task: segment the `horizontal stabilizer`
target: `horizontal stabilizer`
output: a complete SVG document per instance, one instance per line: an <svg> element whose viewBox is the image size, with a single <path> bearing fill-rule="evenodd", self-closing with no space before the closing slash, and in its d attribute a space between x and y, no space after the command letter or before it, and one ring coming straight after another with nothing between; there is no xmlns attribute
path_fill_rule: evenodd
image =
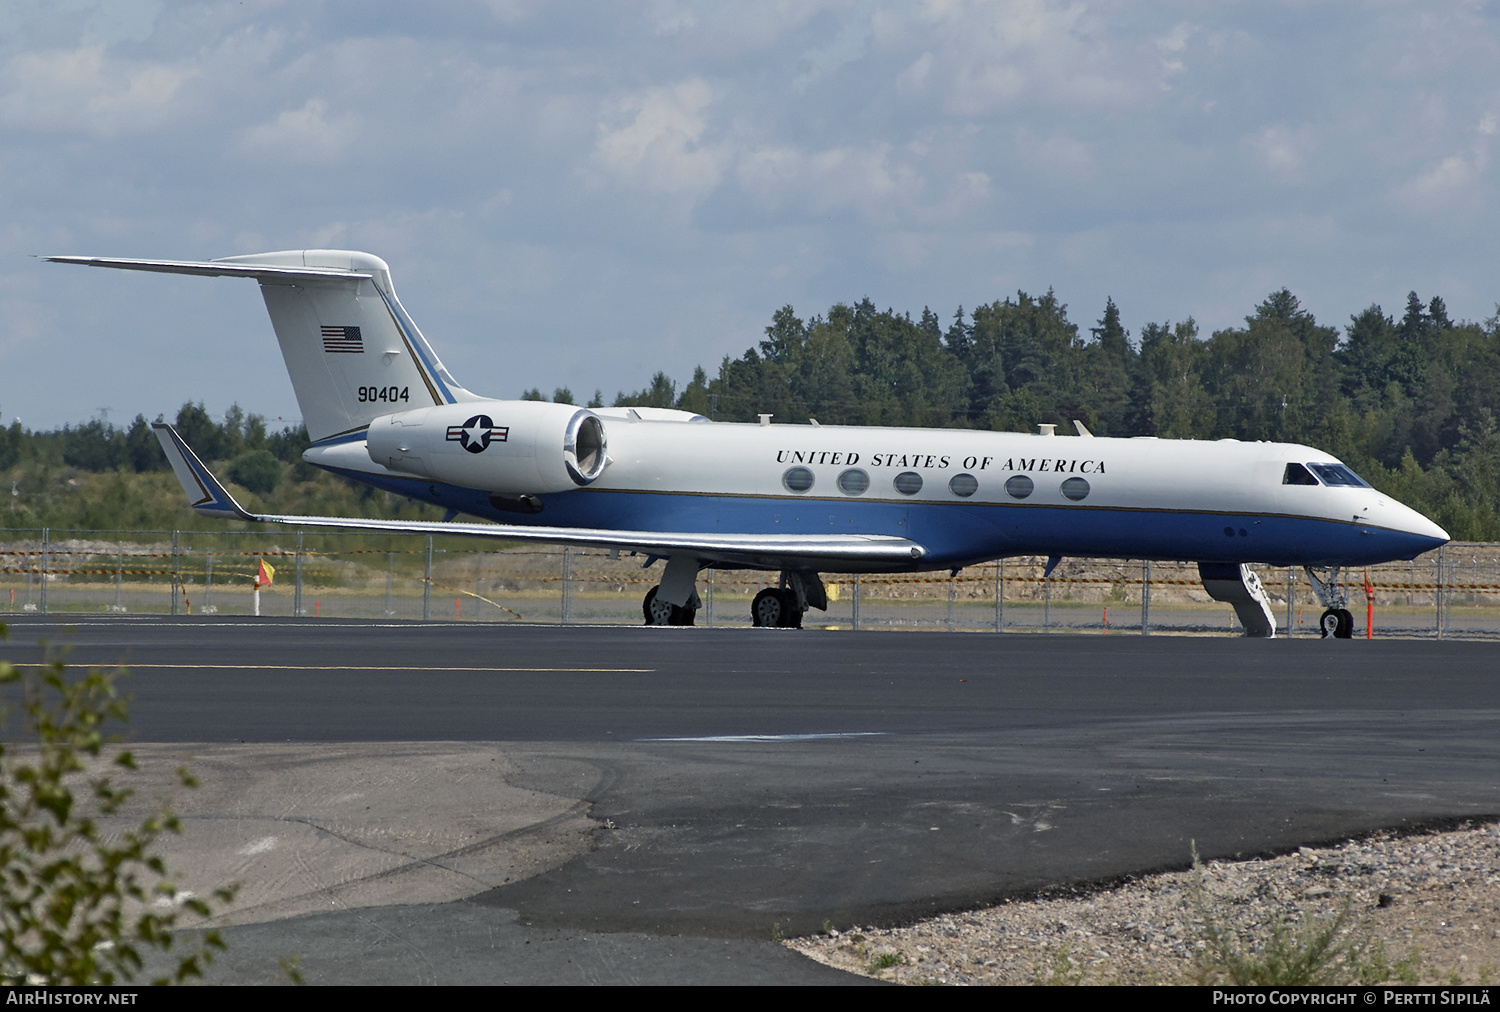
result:
<svg viewBox="0 0 1500 1012"><path fill-rule="evenodd" d="M254 278L262 281L293 280L297 278L312 278L354 280L370 279L371 273L336 268L240 263L221 261L183 261L73 256L49 256L42 259L52 262L162 273L171 273L210 277L233 277Z"/></svg>
<svg viewBox="0 0 1500 1012"><path fill-rule="evenodd" d="M796 535L710 534L424 521L393 521L358 518L256 514L242 508L169 424L158 422L152 425L195 511L208 516L329 529L396 533L474 536L498 540L626 550L660 556L690 553L705 559L769 568L788 568L788 563L807 563L899 566L920 561L926 554L924 547L908 539L885 535Z"/></svg>
<svg viewBox="0 0 1500 1012"><path fill-rule="evenodd" d="M314 442L361 431L377 416L389 412L394 401L407 408L442 405L477 399L451 377L396 297L386 262L371 254L350 250L302 249L249 254L204 261L49 255L48 262L192 276L249 278L258 281L309 435Z"/></svg>

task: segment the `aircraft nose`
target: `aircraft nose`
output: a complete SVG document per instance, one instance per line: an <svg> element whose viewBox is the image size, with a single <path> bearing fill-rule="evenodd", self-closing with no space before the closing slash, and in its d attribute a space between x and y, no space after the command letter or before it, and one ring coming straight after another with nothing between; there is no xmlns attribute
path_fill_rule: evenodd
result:
<svg viewBox="0 0 1500 1012"><path fill-rule="evenodd" d="M1404 505L1392 504L1395 508L1397 524L1392 525L1401 532L1427 543L1420 551L1426 551L1434 549L1449 542L1451 538L1446 530L1418 512Z"/></svg>

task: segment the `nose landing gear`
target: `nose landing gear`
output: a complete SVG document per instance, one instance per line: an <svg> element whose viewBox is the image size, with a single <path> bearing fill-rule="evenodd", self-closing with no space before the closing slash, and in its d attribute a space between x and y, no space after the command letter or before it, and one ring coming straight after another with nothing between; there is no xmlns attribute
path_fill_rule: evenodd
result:
<svg viewBox="0 0 1500 1012"><path fill-rule="evenodd" d="M1310 565L1304 568L1315 594L1326 609L1320 618L1320 630L1323 638L1351 639L1353 631L1353 615L1347 608L1348 594L1340 585L1339 577L1342 567L1337 566L1329 567L1324 576L1320 576Z"/></svg>
<svg viewBox="0 0 1500 1012"><path fill-rule="evenodd" d="M1352 638L1353 618L1352 614L1348 609L1340 608L1328 608L1319 619L1322 638L1332 637L1346 639Z"/></svg>

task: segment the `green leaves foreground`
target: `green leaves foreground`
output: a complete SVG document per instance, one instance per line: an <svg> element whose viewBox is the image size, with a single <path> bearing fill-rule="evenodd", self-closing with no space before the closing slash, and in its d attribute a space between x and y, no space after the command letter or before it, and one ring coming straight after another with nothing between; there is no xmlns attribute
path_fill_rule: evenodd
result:
<svg viewBox="0 0 1500 1012"><path fill-rule="evenodd" d="M0 714L6 733L0 745L0 983L82 985L127 983L144 969L143 954L174 949L173 930L182 916L210 917L210 904L173 888L163 861L151 851L162 833L181 834L181 824L164 802L156 812L118 832L102 828L96 820L118 815L135 792L115 785L108 774L136 770L131 752L113 747L108 725L128 721L127 701L117 693L115 682L125 672L92 670L72 678L60 658L25 672L0 660ZM151 981L163 985L198 976L224 944L216 930L204 932L193 951L180 953L167 974ZM183 787L197 786L185 767L177 771ZM213 894L221 904L233 900L234 888ZM18 708L24 728L9 726Z"/></svg>

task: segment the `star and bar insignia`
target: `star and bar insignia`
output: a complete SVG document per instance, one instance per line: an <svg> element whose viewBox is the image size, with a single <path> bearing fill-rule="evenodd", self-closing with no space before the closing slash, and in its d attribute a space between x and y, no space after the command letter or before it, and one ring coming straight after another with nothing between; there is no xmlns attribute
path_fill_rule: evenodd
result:
<svg viewBox="0 0 1500 1012"><path fill-rule="evenodd" d="M472 453L480 453L493 442L506 442L508 438L508 427L496 427L489 416L480 414L473 417L460 426L448 426L446 437L447 441L458 441L462 448Z"/></svg>

